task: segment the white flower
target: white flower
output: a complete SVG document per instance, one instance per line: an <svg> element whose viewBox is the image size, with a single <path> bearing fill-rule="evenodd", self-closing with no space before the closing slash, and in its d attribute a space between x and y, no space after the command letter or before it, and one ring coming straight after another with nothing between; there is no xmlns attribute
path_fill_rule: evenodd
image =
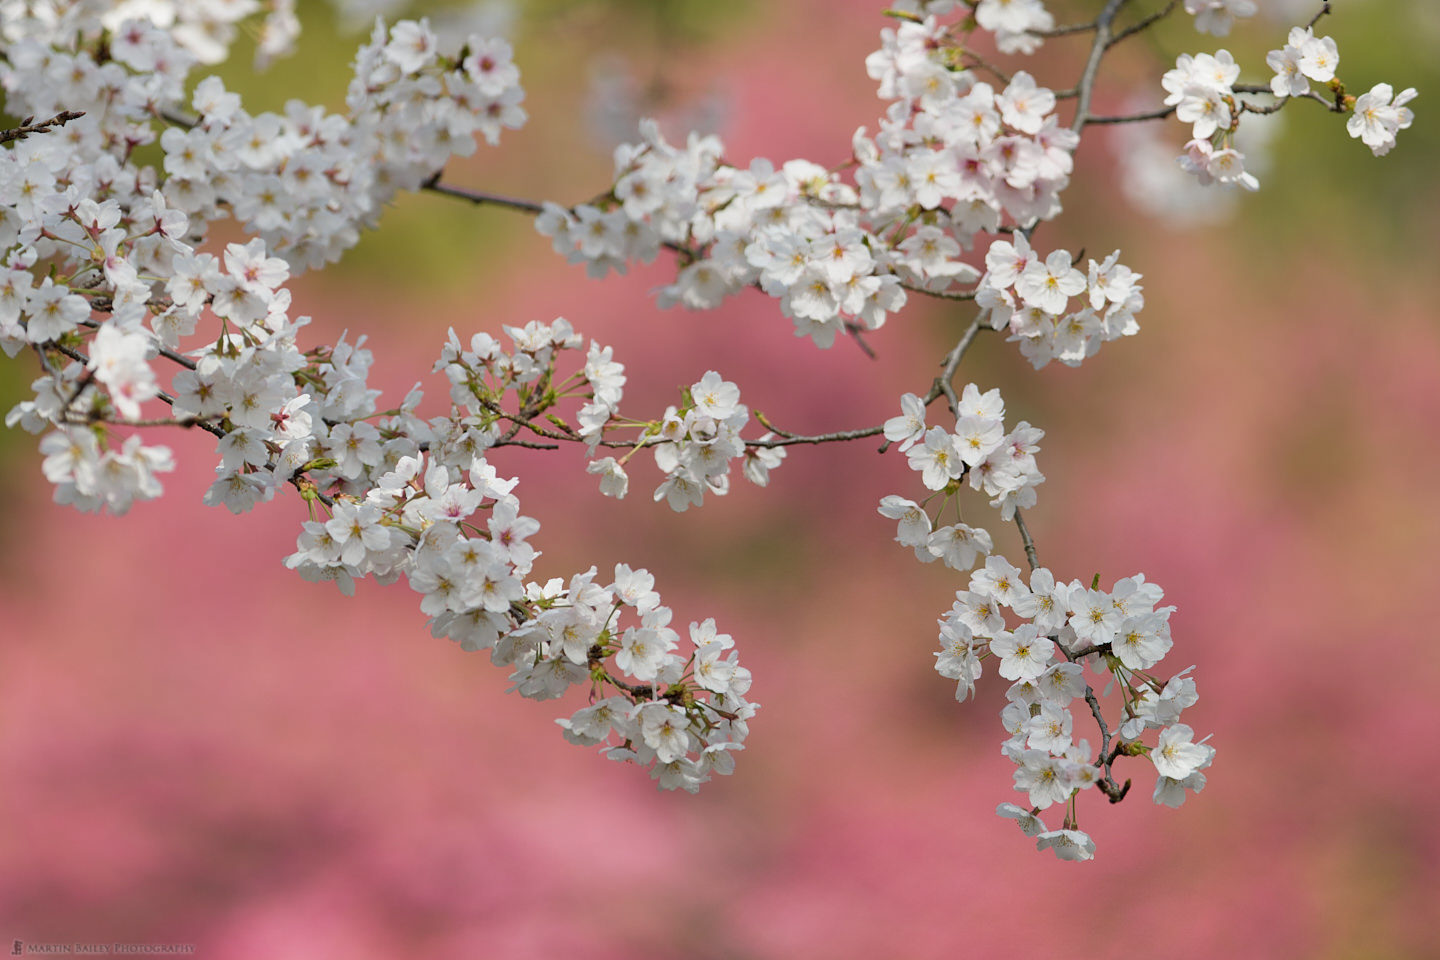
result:
<svg viewBox="0 0 1440 960"><path fill-rule="evenodd" d="M1173 780L1182 781L1207 764L1213 755L1215 749L1205 744L1193 743L1193 729L1184 724L1174 724L1161 731L1157 744L1150 754L1154 766L1160 774Z"/></svg>
<svg viewBox="0 0 1440 960"><path fill-rule="evenodd" d="M1084 274L1073 268L1071 254L1065 250L1055 250L1048 255L1044 263L1029 262L1015 284L1016 292L1029 304L1040 308L1053 315L1058 315L1065 312L1069 297L1080 294L1086 287L1086 278Z"/></svg>
<svg viewBox="0 0 1440 960"><path fill-rule="evenodd" d="M1056 645L1049 639L1038 635L1033 624L1023 624L1013 632L1000 632L990 642L990 651L1002 659L997 673L1003 678L1011 680L1034 680L1043 675L1048 668Z"/></svg>
<svg viewBox="0 0 1440 960"><path fill-rule="evenodd" d="M1095 844L1088 834L1077 830L1061 830L1042 833L1037 838L1037 850L1051 849L1060 860L1081 861L1093 859L1095 854Z"/></svg>
<svg viewBox="0 0 1440 960"><path fill-rule="evenodd" d="M1414 88L1408 88L1395 96L1389 84L1381 83L1376 85L1368 92L1357 98L1353 114L1347 122L1347 130L1352 138L1359 138L1377 157L1386 154L1395 144L1398 131L1409 128L1413 120L1413 112L1404 106L1418 95Z"/></svg>
<svg viewBox="0 0 1440 960"><path fill-rule="evenodd" d="M628 491L628 477L624 469L614 457L606 457L599 460L590 462L587 467L587 472L591 474L598 474L600 478L600 490L603 495L622 500Z"/></svg>
<svg viewBox="0 0 1440 960"><path fill-rule="evenodd" d="M957 446L956 437L939 426L929 428L923 445L911 448L907 453L911 469L922 472L922 482L930 490L942 490L951 480L959 477L965 463Z"/></svg>
<svg viewBox="0 0 1440 960"><path fill-rule="evenodd" d="M902 452L907 451L918 441L924 437L926 425L924 404L916 394L906 393L901 398L902 415L887 420L884 426L884 437L893 443L899 443L898 450Z"/></svg>

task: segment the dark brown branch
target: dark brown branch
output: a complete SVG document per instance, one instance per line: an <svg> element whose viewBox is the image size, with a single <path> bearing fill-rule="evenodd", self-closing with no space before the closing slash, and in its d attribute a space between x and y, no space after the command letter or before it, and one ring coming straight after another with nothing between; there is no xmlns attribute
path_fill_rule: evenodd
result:
<svg viewBox="0 0 1440 960"><path fill-rule="evenodd" d="M544 210L543 204L528 200L509 197L471 189L458 187L440 182L441 170L437 172L422 184L422 189L443 195L465 200L477 205L492 205L538 215Z"/></svg>
<svg viewBox="0 0 1440 960"><path fill-rule="evenodd" d="M51 118L39 123L34 123L34 116L28 117L17 127L4 130L0 130L0 143L23 140L32 134L49 132L52 128L63 126L69 122L84 116L85 112L67 111L62 111Z"/></svg>
<svg viewBox="0 0 1440 960"><path fill-rule="evenodd" d="M900 286L906 290L921 295L941 299L957 301L973 301L976 297L977 291L954 293L928 290L922 287L901 281Z"/></svg>
<svg viewBox="0 0 1440 960"><path fill-rule="evenodd" d="M1116 124L1134 122L1142 122L1167 118L1175 112L1176 106L1172 105L1148 112L1130 115L1108 116L1090 116L1087 122L1097 124Z"/></svg>
<svg viewBox="0 0 1440 960"><path fill-rule="evenodd" d="M810 436L783 433L761 419L762 424L772 431L781 434L779 438L767 440L744 440L746 447L767 448L780 447L801 444L817 444L852 440L875 436L883 433L883 426L879 426Z"/></svg>

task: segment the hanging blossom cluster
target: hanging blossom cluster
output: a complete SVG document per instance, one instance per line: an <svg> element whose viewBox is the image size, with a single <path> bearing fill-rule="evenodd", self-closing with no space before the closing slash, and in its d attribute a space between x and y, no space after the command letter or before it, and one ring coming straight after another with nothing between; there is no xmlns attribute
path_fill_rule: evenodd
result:
<svg viewBox="0 0 1440 960"><path fill-rule="evenodd" d="M940 643L935 668L941 676L957 682L956 700L970 699L989 659L1002 679L1012 681L1001 720L1007 735L1001 751L1016 764L1015 787L1027 794L1028 808L1002 802L997 813L1018 820L1025 833L1063 859L1090 859L1095 845L1079 827L1076 801L1080 792L1094 786L1116 803L1129 789L1113 780L1112 765L1122 756L1149 756L1157 772L1154 802L1179 807L1187 790L1201 791L1215 748L1193 741L1193 729L1179 722L1180 711L1199 700L1187 670L1163 680L1153 671L1173 646L1168 623L1174 607L1156 607L1164 593L1141 574L1118 581L1108 593L1075 581L1065 585L1033 561L1028 583L1018 567L994 552L991 533L961 521L960 494L964 484L984 493L1006 522L1036 502L1036 488L1044 479L1035 462L1043 432L1023 421L1006 433L1002 395L968 384L960 394L955 427L927 426L920 397L905 395L901 415L886 422L885 435L907 458L931 495L922 503L893 494L881 499L880 515L898 522L895 541L912 548L920 562L940 560L956 571L968 571L985 557L940 623ZM1085 675L1086 669L1123 690L1119 716L1107 719ZM1087 701L1102 738L1098 754L1076 732L1072 707L1077 700ZM1049 831L1038 814L1056 803L1066 805L1062 827ZM1159 728L1156 744L1143 744L1142 734ZM957 523L939 523L952 506ZM1005 611L1026 622L1010 627Z"/></svg>
<svg viewBox="0 0 1440 960"><path fill-rule="evenodd" d="M1059 584L1044 566L1031 571L1028 585L1019 570L1001 557L990 557L984 569L975 572L940 625L941 650L936 654L936 672L957 682L957 700L970 696L988 658L1002 679L1012 681L1000 719L1009 736L1001 750L1015 764L1014 789L1025 794L1028 806L1000 803L997 814L1016 819L1024 832L1063 859L1090 859L1095 843L1078 826L1076 803L1079 793L1093 786L1114 802L1123 798L1131 782L1116 783L1111 766L1122 756L1149 757L1156 773L1153 802L1179 808L1188 791L1200 792L1216 750L1180 721L1182 711L1199 700L1193 680L1183 671L1164 680L1153 671L1172 647L1168 620L1175 607L1156 607L1164 592L1139 574L1117 581L1108 592L1075 581ZM1121 691L1120 717L1113 740L1086 674L1087 670ZM1103 738L1097 755L1088 741L1075 735L1075 703L1088 700ZM1065 816L1059 829L1047 829L1039 812L1063 803ZM1152 745L1141 740L1149 730L1160 730ZM1010 629L1005 611L1022 621Z"/></svg>
<svg viewBox="0 0 1440 960"><path fill-rule="evenodd" d="M343 114L293 101L280 113L251 113L216 77L190 78L194 66L222 59L238 26L260 30L262 56L284 51L294 36L293 4L0 0L0 87L20 126L1 132L0 350L39 361L32 392L5 420L36 435L57 502L119 514L158 495L175 458L146 431L179 427L213 435L217 470L204 501L242 514L292 488L310 511L287 566L350 593L357 578L409 583L434 635L491 655L523 696L546 701L586 686L589 703L558 718L565 738L648 768L661 787L694 790L712 775L729 773L748 733L750 674L712 620L691 623L684 638L646 572L618 564L608 585L595 570L541 581L536 575L538 521L525 515L500 465L505 447L583 447L603 495L625 497L635 457L645 451L663 477L653 495L678 512L728 491L734 468L762 487L791 446L886 436L919 475L925 499L885 496L879 508L918 559L972 574L942 623L937 668L966 700L989 659L1012 685L1002 721L1025 805L999 808L1062 859L1088 859L1094 847L1078 825L1077 798L1092 785L1114 803L1127 792L1111 775L1121 757L1148 756L1158 775L1154 800L1174 807L1199 788L1215 751L1179 719L1197 697L1187 669L1167 679L1154 672L1172 646L1162 592L1138 573L1111 586L1059 583L1039 562L1022 514L1037 501L1040 430L1022 421L1007 430L1000 393L950 385L974 337L1004 331L1034 365L1081 363L1105 342L1135 334L1144 291L1117 252L1080 270L1068 249L1037 253L1033 232L1058 213L1085 125L1179 118L1193 127L1183 164L1203 180L1255 185L1232 141L1244 113L1264 115L1306 99L1348 116L1348 131L1380 155L1412 121L1413 90L1345 94L1334 41L1299 26L1270 58L1272 83L1246 87L1229 53L1184 55L1164 78L1165 110L1114 117L1089 111L1102 54L1179 6L1175 3L1121 31L1118 0L1090 23L1058 28L1041 0L900 0L866 68L889 105L874 134L857 130L840 164L757 159L736 167L714 136L669 143L652 122L615 154L614 181L592 201L568 207L471 192L441 183L443 165L525 122L518 71L505 42L472 36L455 47L422 20L379 25L358 52ZM660 301L704 310L751 286L772 296L797 333L820 344L878 329L913 296L968 303L974 315L927 394L904 395L900 415L881 425L809 436L778 429L757 412L764 436L744 437L751 415L736 384L709 370L660 415L636 418L620 412L627 372L608 346L584 340L564 319L448 338L433 368L448 384L446 409L424 413L419 385L388 410L367 382L374 359L362 336L305 348L287 284L293 273L339 259L402 190L426 190L528 212L560 253L598 276L669 253L679 268ZM1088 68L1073 89L1056 93L1023 69L1005 75L974 52L980 40L1007 54L1030 54L1049 38L1092 36ZM995 553L995 537L960 513L966 485L1021 531L1030 575ZM1186 0L1197 29L1221 35L1254 9L1249 0ZM1073 730L1081 699L1098 725L1098 751ZM249 240L207 243L211 223L230 217ZM1060 829L1046 830L1040 813L1064 803ZM950 416L933 426L929 406L944 397ZM1086 672L1111 686L1097 694Z"/></svg>
<svg viewBox="0 0 1440 960"><path fill-rule="evenodd" d="M1044 433L1023 420L1008 434L1004 428L1004 403L997 388L983 393L972 383L961 392L954 430L937 425L927 427L924 403L912 393L902 397L902 414L885 422L884 436L907 455L910 468L921 474L923 486L950 501L966 478L972 489L984 492L1008 522L1019 508L1028 508L1036 503L1036 488L1046 479L1037 469L1035 455ZM926 562L942 557L953 570L969 570L977 554L989 554L992 541L988 532L961 524L935 529L916 503L891 496L885 499L881 514L902 521L898 541L916 548L918 558Z"/></svg>
<svg viewBox="0 0 1440 960"><path fill-rule="evenodd" d="M510 442L521 428L552 438L557 428L579 442L580 434L551 412L566 399L583 395L616 404L626 376L609 349L591 342L584 366L566 379L557 375L558 357L584 343L565 320L505 329L514 349L481 332L464 349L453 331L435 366L450 380L451 415L422 421L412 413L420 394L413 390L398 415L381 419L373 429L362 421L333 429L321 457L307 465L310 482L337 490L329 519L308 521L287 564L309 580L334 580L349 594L355 577L372 576L383 583L405 575L437 637L448 637L466 650L489 650L493 664L511 669L512 690L537 701L560 698L573 686L589 684L591 704L559 722L570 742L603 746L608 756L649 767L661 788L695 790L713 773L730 774L757 705L743 699L751 684L728 635L718 633L713 620L690 624L687 654L647 571L617 565L612 584L597 584L595 567L571 578L526 583L538 553L528 542L540 523L520 514L514 479L501 479L483 452ZM639 622L621 627L626 615ZM545 427L533 422L548 413Z"/></svg>

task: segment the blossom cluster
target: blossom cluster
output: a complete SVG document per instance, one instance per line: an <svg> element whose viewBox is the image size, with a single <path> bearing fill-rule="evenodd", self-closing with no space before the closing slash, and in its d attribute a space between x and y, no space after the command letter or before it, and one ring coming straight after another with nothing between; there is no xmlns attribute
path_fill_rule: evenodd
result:
<svg viewBox="0 0 1440 960"><path fill-rule="evenodd" d="M1335 83L1339 59L1338 46L1332 37L1316 38L1312 27L1291 29L1285 46L1267 54L1267 65L1276 73L1270 84L1276 98L1304 96L1311 94L1310 81L1331 85ZM1379 83L1353 101L1346 129L1352 138L1359 138L1377 157L1385 154L1396 145L1398 132L1409 127L1413 120L1413 113L1405 105L1417 95L1415 88L1407 88L1397 95L1388 83Z"/></svg>
<svg viewBox="0 0 1440 960"><path fill-rule="evenodd" d="M630 423L642 432L624 458L605 457L591 462L587 471L600 476L602 493L622 499L629 488L625 462L642 448L651 447L657 466L666 476L654 492L655 501L665 500L674 512L685 512L691 505L700 506L707 491L721 496L728 492L732 461L742 459L742 474L758 487L768 485L769 471L779 465L786 455L785 449L747 443L739 435L750 419L748 408L739 401L740 389L714 371L708 371L687 390L682 407L669 406L659 421ZM760 438L761 445L773 436L768 433Z"/></svg>
<svg viewBox="0 0 1440 960"><path fill-rule="evenodd" d="M292 99L283 114L249 115L216 77L198 84L191 105L197 115L192 128L170 127L161 138L170 200L201 221L212 222L227 211L299 269L334 261L358 241L360 228L375 227L385 204L400 190L415 190L452 157L473 154L477 133L495 145L503 128L517 129L525 120L519 76L506 41L472 38L454 56L441 55L441 40L425 22L403 21L388 31L378 24L369 44L359 50L347 98L348 114L334 114Z"/></svg>
<svg viewBox="0 0 1440 960"><path fill-rule="evenodd" d="M972 577L940 624L940 644L935 669L943 677L957 682L957 700L970 697L988 659L1000 677L1011 682L1000 718L1008 736L1000 749L1015 765L1014 788L1026 795L1027 807L1002 802L996 813L1016 819L1026 834L1062 859L1088 859L1094 856L1094 843L1078 826L1076 803L1079 793L1095 786L1115 801L1125 792L1111 777L1111 767L1120 756L1148 756L1157 774L1153 802L1178 808L1189 791L1200 792L1216 750L1180 721L1182 711L1199 700L1193 680L1183 671L1164 681L1153 671L1172 647L1168 620L1175 607L1156 607L1164 592L1140 574L1117 581L1108 592L1075 581L1060 584L1046 567L1032 569L1028 584L1019 570L1001 557L992 557ZM1086 668L1121 690L1121 713L1113 743L1092 685L1086 679ZM1095 717L1103 738L1098 752L1075 733L1075 702L1082 700ZM1064 822L1058 829L1048 830L1038 814L1057 804L1065 805ZM1154 745L1141 741L1147 731L1159 729ZM1023 621L1011 627L1006 612Z"/></svg>
<svg viewBox="0 0 1440 960"><path fill-rule="evenodd" d="M1139 274L1119 262L1118 249L1100 263L1090 259L1087 274L1073 267L1071 254L1063 249L1050 252L1043 260L1034 252L1024 234L1017 231L1012 241L995 240L986 255L987 270L980 282L975 301L994 330L1009 330L1010 340L1019 342L1020 351L1038 370L1054 359L1073 367L1095 354L1103 343L1140 332L1135 315L1145 306ZM1082 297L1086 305L1073 312L1069 310L1071 297Z"/></svg>
<svg viewBox="0 0 1440 960"><path fill-rule="evenodd" d="M1411 126L1414 113L1406 106L1418 93L1411 87L1396 94L1390 84L1378 83L1360 97L1348 96L1337 74L1340 53L1333 37L1317 37L1312 26L1291 28L1284 46L1267 54L1266 64L1274 72L1267 88L1277 100L1275 107L1256 107L1238 98L1236 94L1263 91L1265 87L1236 87L1242 69L1226 49L1213 54L1179 55L1175 67L1162 77L1166 105L1174 108L1176 118L1192 125L1192 136L1179 160L1181 167L1205 185L1218 182L1255 190L1260 186L1254 174L1246 171L1245 155L1232 143L1243 113L1270 114L1287 98L1308 97L1327 103L1327 98L1312 91L1311 82L1324 84L1333 95L1335 112L1349 112L1346 127L1350 137L1360 139L1377 156L1387 154L1395 145L1398 132ZM1187 0L1187 8L1197 15L1197 28L1219 35L1227 34L1234 17L1252 15L1256 6L1249 0Z"/></svg>
<svg viewBox="0 0 1440 960"><path fill-rule="evenodd" d="M1015 787L1028 793L1029 809L1002 803L999 813L1019 819L1026 833L1064 859L1090 859L1095 846L1078 827L1073 801L1081 790L1097 785L1116 800L1123 791L1110 777L1110 767L1120 755L1149 753L1160 776L1154 795L1156 802L1178 807L1186 789L1200 791L1215 750L1206 744L1192 744L1192 729L1179 722L1180 711L1196 702L1194 682L1182 673L1164 682L1152 672L1172 647L1168 620L1175 607L1156 607L1164 593L1141 574L1119 581L1107 593L1075 581L1064 585L1032 560L1028 584L1020 569L996 553L990 532L963 522L937 525L952 500L958 518L960 482L968 476L971 488L985 491L1006 520L1035 503L1035 488L1043 479L1035 459L1044 432L1022 421L1006 434L1003 401L998 390L983 392L971 383L960 393L955 431L926 425L923 400L911 394L902 399L902 415L886 422L885 439L898 444L933 495L923 504L893 494L880 501L880 515L898 521L896 541L912 548L920 562L940 560L953 569L964 572L986 557L941 623L935 670L957 683L956 700L971 698L986 659L995 659L1000 678L1012 681L1001 722L1009 736L1001 750L1016 764ZM1120 718L1108 726L1084 674L1086 664L1125 688ZM1082 698L1094 712L1103 742L1098 753L1075 735L1071 703ZM1047 831L1037 814L1055 803L1068 804L1063 827ZM1153 750L1138 743L1145 730L1163 728ZM1012 628L1006 623L1006 610L1025 621ZM944 494L933 519L926 504ZM1118 730L1113 748L1110 727Z"/></svg>
<svg viewBox="0 0 1440 960"><path fill-rule="evenodd" d="M633 261L649 262L665 247L681 254L677 279L661 291L660 303L706 310L751 285L777 299L797 334L828 348L845 329L874 330L905 304L907 289L939 295L977 282L982 271L959 258L980 232L1052 217L1060 212L1059 193L1068 183L1078 138L1055 117L1056 96L1021 70L1000 91L957 62L959 48L934 16L885 31L883 48L867 58L867 68L891 106L873 138L862 127L852 139L853 186L835 172L807 160L755 159L744 169L722 163L723 145L718 138L691 136L683 149L667 143L654 123L642 123L642 142L616 148L614 187L595 202L568 208L548 203L535 224L562 256L600 277ZM1015 39L1043 28L1033 3L977 7L978 24Z"/></svg>
<svg viewBox="0 0 1440 960"><path fill-rule="evenodd" d="M1056 95L1021 69L999 90L956 61L962 54L943 23L932 19L906 22L884 35L884 46L867 58L868 75L879 81L879 96L893 101L873 141L858 130L853 141L863 204L878 216L906 216L912 207L934 213L930 219L951 231L967 250L977 232L997 230L1005 218L1019 225L1054 218L1061 210L1059 195L1068 184L1079 136L1058 121Z"/></svg>
<svg viewBox="0 0 1440 960"><path fill-rule="evenodd" d="M911 393L902 397L902 414L885 422L884 437L907 455L910 468L920 473L923 486L943 498L937 517L952 500L959 515L958 490L967 477L971 488L984 493L1007 521L1013 518L1016 510L1036 504L1036 488L1045 481L1034 458L1044 433L1023 420L1007 433L1004 424L1004 403L997 388L982 393L973 383L962 389L953 430L939 425L927 427L924 401ZM978 556L989 554L994 543L988 531L961 522L937 527L920 503L891 494L881 501L880 514L899 521L897 541L912 548L923 563L939 559L954 570L970 570Z"/></svg>
<svg viewBox="0 0 1440 960"><path fill-rule="evenodd" d="M891 269L877 237L863 229L853 209L856 193L818 165L794 159L778 170L763 157L741 170L719 163L724 148L717 137L691 137L683 150L666 142L655 123L642 123L643 142L617 148L615 186L601 204L582 204L571 210L550 203L535 224L571 262L585 262L593 276L623 270L628 260L652 261L663 245L680 252L683 264L674 282L661 291L660 304L707 310L752 284L779 300L781 312L793 320L796 333L827 348L848 323L873 331L906 302L899 278Z"/></svg>

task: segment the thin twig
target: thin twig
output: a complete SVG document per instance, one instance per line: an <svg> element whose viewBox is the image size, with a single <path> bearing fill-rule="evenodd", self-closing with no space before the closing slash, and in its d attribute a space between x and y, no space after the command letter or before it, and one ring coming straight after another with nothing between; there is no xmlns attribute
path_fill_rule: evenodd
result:
<svg viewBox="0 0 1440 960"><path fill-rule="evenodd" d="M1092 116L1088 118L1088 123L1099 124L1116 124L1134 122L1142 122L1167 118L1175 112L1176 106L1172 105L1149 112L1131 115L1109 116Z"/></svg>
<svg viewBox="0 0 1440 960"><path fill-rule="evenodd" d="M974 52L968 49L964 49L961 54L973 61L974 65L988 71L996 77L1004 84L1008 86L1012 81L1012 76L1006 73Z"/></svg>
<svg viewBox="0 0 1440 960"><path fill-rule="evenodd" d="M1148 28L1156 22L1170 15L1180 5L1180 0L1171 0L1165 8L1139 21L1133 25L1121 31L1108 41L1107 48L1112 47L1129 37Z"/></svg>
<svg viewBox="0 0 1440 960"><path fill-rule="evenodd" d="M558 444L515 439L497 441L493 446L516 446L531 449L543 449L547 450L560 449Z"/></svg>
<svg viewBox="0 0 1440 960"><path fill-rule="evenodd" d="M954 347L946 356L942 362L942 372L933 382L930 390L923 399L923 404L927 406L943 394L946 398L953 414L958 415L959 400L955 393L952 381L960 363L981 328L981 323L978 315Z"/></svg>
<svg viewBox="0 0 1440 960"><path fill-rule="evenodd" d="M901 281L899 285L907 291L935 298L956 301L971 301L975 299L978 291L972 291L957 293L952 293L944 291L933 291L920 286Z"/></svg>
<svg viewBox="0 0 1440 960"><path fill-rule="evenodd" d="M438 171L421 185L424 190L468 201L476 205L493 205L538 215L544 211L544 205L533 201L510 197L456 186L440 182L441 171Z"/></svg>
<svg viewBox="0 0 1440 960"><path fill-rule="evenodd" d="M767 448L780 447L801 444L817 444L852 440L875 436L883 433L883 426L872 427L826 434L806 436L791 434L783 434L779 437L768 440L744 440L746 447ZM779 433L774 427L768 427L773 431Z"/></svg>
<svg viewBox="0 0 1440 960"><path fill-rule="evenodd" d="M69 122L84 116L85 112L67 111L62 111L49 119L39 123L33 123L33 116L24 119L20 126L10 129L0 130L0 143L23 140L32 134L49 132L53 127L63 126Z"/></svg>
<svg viewBox="0 0 1440 960"><path fill-rule="evenodd" d="M845 330L869 359L874 360L878 359L878 355L864 338L865 329L852 321L845 321L844 326Z"/></svg>
<svg viewBox="0 0 1440 960"><path fill-rule="evenodd" d="M1085 32L1095 31L1097 24L1094 20L1086 23L1064 25L1046 30L1031 30L1027 32L1037 36L1049 39Z"/></svg>

